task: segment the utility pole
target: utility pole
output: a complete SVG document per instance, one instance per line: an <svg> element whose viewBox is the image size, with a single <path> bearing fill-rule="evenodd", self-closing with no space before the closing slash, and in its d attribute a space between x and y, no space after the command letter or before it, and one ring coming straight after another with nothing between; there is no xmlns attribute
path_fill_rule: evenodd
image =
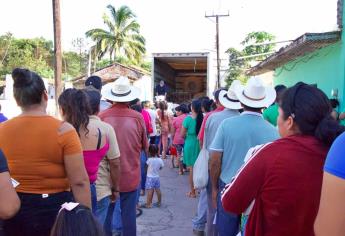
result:
<svg viewBox="0 0 345 236"><path fill-rule="evenodd" d="M229 11L228 14L219 14L205 15L206 18L211 18L215 17L216 19L216 43L217 61L217 88L221 87L220 86L220 66L219 49L219 17L228 17L229 15Z"/></svg>
<svg viewBox="0 0 345 236"><path fill-rule="evenodd" d="M57 115L59 110L58 109L58 98L60 94L62 91L61 83L62 65L62 61L61 40L61 30L60 9L60 0L52 0L53 14L54 36L54 56L55 60L54 67L55 91L55 103L56 109L55 114Z"/></svg>

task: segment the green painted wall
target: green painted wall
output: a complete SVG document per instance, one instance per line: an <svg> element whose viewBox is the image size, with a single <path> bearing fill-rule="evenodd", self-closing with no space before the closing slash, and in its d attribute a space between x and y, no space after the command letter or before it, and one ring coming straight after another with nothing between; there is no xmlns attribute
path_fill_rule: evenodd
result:
<svg viewBox="0 0 345 236"><path fill-rule="evenodd" d="M345 111L345 33L343 30L342 35L342 40L336 43L306 55L288 63L281 67L275 69L274 78L274 85L283 84L287 86L291 86L300 81L310 84L317 84L317 87L324 91L327 96L331 98L331 93L332 89L338 89L338 97L340 104L340 111ZM345 27L345 4L343 4L343 24Z"/></svg>
<svg viewBox="0 0 345 236"><path fill-rule="evenodd" d="M341 46L341 58L342 68L340 74L342 82L343 93L341 94L342 96L341 104L340 105L340 110L343 111L345 110L345 73L345 33L344 29L343 30L342 33L342 42L340 48ZM343 18L342 16L343 24L343 28L344 28L345 24L345 5L344 0L342 1L343 5ZM344 125L344 120L343 123Z"/></svg>
<svg viewBox="0 0 345 236"><path fill-rule="evenodd" d="M344 82L343 74L344 70L344 62L342 59L342 42L338 42L333 44L290 62L276 69L274 75L274 84L283 84L290 87L300 81L310 84L317 84L317 87L323 90L330 98L332 89L338 89L339 99L343 100Z"/></svg>

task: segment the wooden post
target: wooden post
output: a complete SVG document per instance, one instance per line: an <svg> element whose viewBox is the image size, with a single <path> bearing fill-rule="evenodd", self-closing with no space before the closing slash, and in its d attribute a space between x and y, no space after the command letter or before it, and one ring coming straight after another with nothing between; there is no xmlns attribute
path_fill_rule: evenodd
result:
<svg viewBox="0 0 345 236"><path fill-rule="evenodd" d="M55 92L55 104L56 108L55 115L57 116L59 111L58 106L58 98L62 91L61 83L62 67L62 60L61 39L61 30L60 9L60 0L52 0L53 12L54 35L54 66L54 70Z"/></svg>
<svg viewBox="0 0 345 236"><path fill-rule="evenodd" d="M219 14L213 15L205 15L206 18L211 18L215 17L216 19L216 44L217 62L217 80L216 87L217 89L221 87L220 74L220 66L219 49L219 17L225 17L229 16L229 11L228 14L224 15Z"/></svg>

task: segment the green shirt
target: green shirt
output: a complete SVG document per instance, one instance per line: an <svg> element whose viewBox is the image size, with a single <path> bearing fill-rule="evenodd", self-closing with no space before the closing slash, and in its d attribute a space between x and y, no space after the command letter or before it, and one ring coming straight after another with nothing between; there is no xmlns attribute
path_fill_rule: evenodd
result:
<svg viewBox="0 0 345 236"><path fill-rule="evenodd" d="M270 123L275 126L277 126L277 119L279 114L278 109L279 107L277 103L273 104L275 105L272 105L265 110L264 109L263 115L264 119L265 119Z"/></svg>

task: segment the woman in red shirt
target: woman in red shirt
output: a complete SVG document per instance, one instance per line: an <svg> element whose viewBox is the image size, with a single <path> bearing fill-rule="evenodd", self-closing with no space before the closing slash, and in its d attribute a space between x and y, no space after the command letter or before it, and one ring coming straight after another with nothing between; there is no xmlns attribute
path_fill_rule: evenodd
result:
<svg viewBox="0 0 345 236"><path fill-rule="evenodd" d="M282 138L272 143L261 146L249 159L245 165L241 168L231 184L226 187L222 195L222 203L225 210L237 214L243 213L253 204L245 230L245 235L268 236L314 235L313 225L319 206L324 162L330 146L336 137L344 130L331 116L332 108L326 95L320 90L312 86L302 83L298 83L286 91L280 104L278 122L279 132Z"/></svg>

